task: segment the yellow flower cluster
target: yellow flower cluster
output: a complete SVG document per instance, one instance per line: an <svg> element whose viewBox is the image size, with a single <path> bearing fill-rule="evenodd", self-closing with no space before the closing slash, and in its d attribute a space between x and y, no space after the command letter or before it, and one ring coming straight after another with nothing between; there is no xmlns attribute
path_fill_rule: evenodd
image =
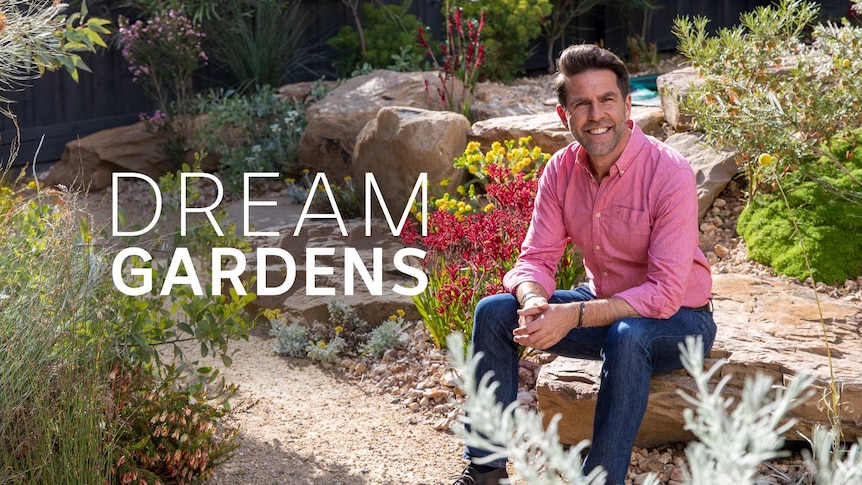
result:
<svg viewBox="0 0 862 485"><path fill-rule="evenodd" d="M266 308L261 312L265 318L270 321L276 320L284 317L280 309L276 308Z"/></svg>
<svg viewBox="0 0 862 485"><path fill-rule="evenodd" d="M451 198L449 193L445 193L442 197L434 201L435 207L439 210L447 210L454 213L460 219L463 215L471 212L474 210L471 204L465 201ZM463 186L459 186L459 194L463 194Z"/></svg>
<svg viewBox="0 0 862 485"><path fill-rule="evenodd" d="M480 144L475 141L470 141L467 146L462 157L456 160L456 167L459 166L459 160L463 160L460 163L462 166L458 168L465 168L472 175L478 174L482 169L484 159L480 148Z"/></svg>
<svg viewBox="0 0 862 485"><path fill-rule="evenodd" d="M476 141L472 141L467 144L463 154L454 160L454 167L466 170L475 179L466 185L457 186L456 195L447 193L434 201L434 205L437 209L450 211L460 219L466 214L478 211L490 212L494 209L494 205L476 195L476 181L481 186L488 182L488 166L495 166L504 167L513 175L521 172L526 173L528 177L535 176L536 171L546 163L550 156L537 146L529 148L531 137L523 137L517 140L508 140L504 142L494 141L487 152L483 153L480 143ZM449 186L450 180L441 181L440 186L445 188Z"/></svg>

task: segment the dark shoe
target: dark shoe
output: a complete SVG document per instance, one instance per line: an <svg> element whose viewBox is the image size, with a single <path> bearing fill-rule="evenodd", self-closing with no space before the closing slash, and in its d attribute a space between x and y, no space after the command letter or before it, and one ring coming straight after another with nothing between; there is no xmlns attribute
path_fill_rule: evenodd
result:
<svg viewBox="0 0 862 485"><path fill-rule="evenodd" d="M454 477L456 481L451 485L499 485L501 480L505 480L509 478L505 467L495 468L485 472L481 472L477 466L471 463L465 468L459 476Z"/></svg>

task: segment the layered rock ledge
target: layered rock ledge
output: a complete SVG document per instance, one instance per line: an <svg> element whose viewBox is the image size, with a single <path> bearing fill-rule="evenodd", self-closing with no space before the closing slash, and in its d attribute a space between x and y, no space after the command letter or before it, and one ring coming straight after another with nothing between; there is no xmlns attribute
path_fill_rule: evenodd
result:
<svg viewBox="0 0 862 485"><path fill-rule="evenodd" d="M813 290L783 283L777 280L737 274L714 274L715 314L718 330L716 342L708 356L707 367L719 359L725 359L726 363L715 377L713 384L729 373L733 376L726 389L738 403L745 378L759 373L771 377L775 385L782 386L804 373L816 377L812 396L789 414L797 423L785 434L788 441L799 441L811 435L813 425L829 426L827 411L822 398L830 383L830 363L826 353L826 345ZM554 415L560 414L559 433L562 442L572 444L591 438L593 417L598 388L600 363L566 358L558 358L542 368L537 383L537 400L547 424ZM862 312L856 305L818 294L830 347L833 372L841 390L841 423L845 441L853 442L862 436ZM649 447L693 439L693 435L684 429L683 409L689 406L677 391L694 394L694 381L683 370L653 377L648 409L636 441L636 446Z"/></svg>

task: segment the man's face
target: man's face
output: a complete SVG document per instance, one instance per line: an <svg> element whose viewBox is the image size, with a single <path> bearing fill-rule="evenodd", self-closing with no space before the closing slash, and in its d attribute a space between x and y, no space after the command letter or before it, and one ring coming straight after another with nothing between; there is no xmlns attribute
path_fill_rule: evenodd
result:
<svg viewBox="0 0 862 485"><path fill-rule="evenodd" d="M584 148L592 160L597 161L605 157L616 158L622 153L628 128L626 124L630 114L631 104L631 95L624 98L616 82L616 75L611 70L591 70L569 77L566 81L568 101L565 107L557 106L557 111L564 125Z"/></svg>

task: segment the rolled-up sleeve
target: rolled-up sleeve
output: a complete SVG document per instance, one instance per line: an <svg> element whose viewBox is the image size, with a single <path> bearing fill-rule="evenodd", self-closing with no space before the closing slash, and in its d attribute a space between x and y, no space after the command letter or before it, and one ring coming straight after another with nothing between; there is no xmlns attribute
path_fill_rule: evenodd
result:
<svg viewBox="0 0 862 485"><path fill-rule="evenodd" d="M568 242L564 221L562 201L557 184L563 149L552 157L540 178L530 224L521 247L521 251L515 266L504 275L503 284L507 291L514 292L519 284L529 281L536 282L544 288L548 295L552 295L556 288L555 276L558 263Z"/></svg>

